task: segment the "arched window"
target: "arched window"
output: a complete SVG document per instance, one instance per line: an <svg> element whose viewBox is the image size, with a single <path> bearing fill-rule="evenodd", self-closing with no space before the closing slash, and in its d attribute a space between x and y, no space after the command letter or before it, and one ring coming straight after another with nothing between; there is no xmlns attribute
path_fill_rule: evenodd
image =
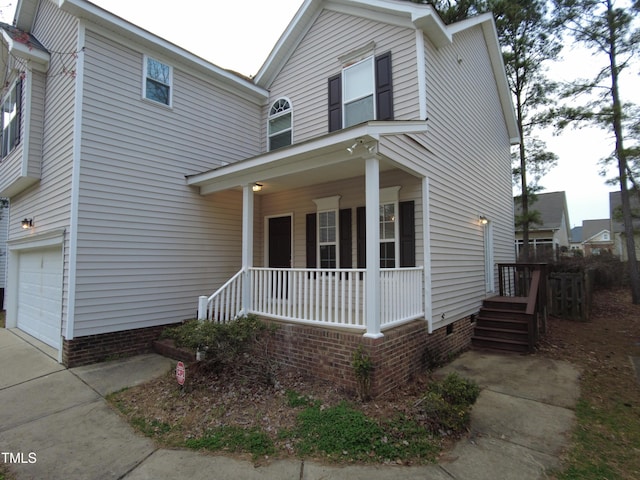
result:
<svg viewBox="0 0 640 480"><path fill-rule="evenodd" d="M292 110L290 101L285 98L280 98L273 103L269 111L268 128L268 149L269 151L288 146L292 144Z"/></svg>

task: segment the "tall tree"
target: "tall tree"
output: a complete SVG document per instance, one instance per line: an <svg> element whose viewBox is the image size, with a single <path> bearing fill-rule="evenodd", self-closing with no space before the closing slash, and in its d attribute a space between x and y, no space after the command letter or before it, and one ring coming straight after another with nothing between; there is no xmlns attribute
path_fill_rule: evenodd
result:
<svg viewBox="0 0 640 480"><path fill-rule="evenodd" d="M514 176L519 177L521 213L516 219L516 225L523 229L523 246L520 257L525 262L530 260L529 231L532 224L539 222L539 215L530 208L534 194L542 188L538 182L549 169L557 164L558 157L547 150L544 142L534 137L534 129L542 123L541 116L537 114L551 103L551 97L556 85L547 78L545 62L556 59L561 49L561 45L555 33L556 25L551 19L548 3L544 0L488 0L488 9L493 12L500 41L508 80L514 100L520 136L520 143L515 156Z"/></svg>
<svg viewBox="0 0 640 480"><path fill-rule="evenodd" d="M580 124L594 124L612 132L615 140L614 154L610 157L617 165L617 177L621 192L622 214L628 259L633 304L640 304L640 272L638 267L633 226L633 218L630 201L630 187L635 179L633 173L633 151L625 148L624 123L629 120L624 113L630 109L623 104L620 92L620 77L622 72L631 66L633 58L640 48L640 30L635 26L640 5L637 0L633 3L613 0L554 0L560 19L576 41L604 58L603 65L594 78L587 80L577 80L565 90L565 97L571 99L572 105L558 110L558 127L562 128L567 125L576 122ZM575 105L576 98L584 94L590 95L583 105Z"/></svg>
<svg viewBox="0 0 640 480"><path fill-rule="evenodd" d="M546 150L546 144L533 136L535 127L541 123L540 109L549 105L555 86L545 75L545 61L556 59L562 46L555 35L555 23L551 22L548 4L545 0L411 0L417 3L431 3L446 23L462 20L472 15L489 11L493 13L502 49L507 76L515 104L520 135L519 149L514 153L514 175L520 188L521 213L516 219L516 225L523 228L523 248L521 252L521 260L529 261L529 226L539 222L539 214L529 208L533 194L541 189L540 180L557 162L557 156ZM528 173L533 180L529 180Z"/></svg>

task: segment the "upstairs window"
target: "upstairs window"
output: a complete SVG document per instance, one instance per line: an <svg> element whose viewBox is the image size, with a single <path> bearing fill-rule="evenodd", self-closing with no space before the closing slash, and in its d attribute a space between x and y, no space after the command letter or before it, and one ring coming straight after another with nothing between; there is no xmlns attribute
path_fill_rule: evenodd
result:
<svg viewBox="0 0 640 480"><path fill-rule="evenodd" d="M143 92L144 98L169 106L171 105L172 89L172 67L157 60L150 57L145 57L144 70L144 77Z"/></svg>
<svg viewBox="0 0 640 480"><path fill-rule="evenodd" d="M330 78L328 82L328 120L330 132L371 120L393 120L393 100L392 85L391 52L374 57L369 57L345 67L340 74Z"/></svg>
<svg viewBox="0 0 640 480"><path fill-rule="evenodd" d="M275 101L271 107L269 112L268 127L268 133L269 151L288 146L292 144L292 112L291 103L286 98L282 98Z"/></svg>
<svg viewBox="0 0 640 480"><path fill-rule="evenodd" d="M370 57L344 69L342 74L343 88L343 124L345 128L354 125L370 120L375 119L375 113L374 91L375 87L374 76L374 66L373 57Z"/></svg>
<svg viewBox="0 0 640 480"><path fill-rule="evenodd" d="M7 157L19 143L20 139L20 121L21 99L21 88L22 84L19 79L12 86L2 101L2 158Z"/></svg>

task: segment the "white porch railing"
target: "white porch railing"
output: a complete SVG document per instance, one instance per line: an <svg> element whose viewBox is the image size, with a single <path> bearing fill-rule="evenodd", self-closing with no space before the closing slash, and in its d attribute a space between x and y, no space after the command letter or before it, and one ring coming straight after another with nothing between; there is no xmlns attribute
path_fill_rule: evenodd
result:
<svg viewBox="0 0 640 480"><path fill-rule="evenodd" d="M240 271L210 297L199 297L198 319L227 323L245 312L288 321L362 330L366 328L366 300L365 295L366 271L362 269L329 269L265 268L253 267L248 270L248 278L250 306L243 306L244 271ZM380 305L382 329L424 316L423 267L380 269Z"/></svg>

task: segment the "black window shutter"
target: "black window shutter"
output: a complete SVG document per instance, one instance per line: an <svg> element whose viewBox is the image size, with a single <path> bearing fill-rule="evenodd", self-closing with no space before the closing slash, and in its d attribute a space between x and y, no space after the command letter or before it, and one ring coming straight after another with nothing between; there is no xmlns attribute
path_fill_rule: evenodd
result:
<svg viewBox="0 0 640 480"><path fill-rule="evenodd" d="M341 74L336 75L336 76L329 78L328 85L328 101L329 107L328 116L329 132L340 130L342 127L342 85Z"/></svg>
<svg viewBox="0 0 640 480"><path fill-rule="evenodd" d="M340 268L352 268L352 209L343 209L339 211L339 227L340 231L339 234Z"/></svg>
<svg viewBox="0 0 640 480"><path fill-rule="evenodd" d="M366 207L358 207L356 211L357 233L357 268L366 268Z"/></svg>
<svg viewBox="0 0 640 480"><path fill-rule="evenodd" d="M393 103L392 80L391 57L391 52L386 53L376 57L375 62L376 98L376 120L393 120Z"/></svg>
<svg viewBox="0 0 640 480"><path fill-rule="evenodd" d="M317 217L316 213L311 213L306 215L306 268L316 268L317 264L317 260L316 227Z"/></svg>
<svg viewBox="0 0 640 480"><path fill-rule="evenodd" d="M415 207L413 201L399 202L399 219L400 241L400 267L412 267L416 266L415 243Z"/></svg>

